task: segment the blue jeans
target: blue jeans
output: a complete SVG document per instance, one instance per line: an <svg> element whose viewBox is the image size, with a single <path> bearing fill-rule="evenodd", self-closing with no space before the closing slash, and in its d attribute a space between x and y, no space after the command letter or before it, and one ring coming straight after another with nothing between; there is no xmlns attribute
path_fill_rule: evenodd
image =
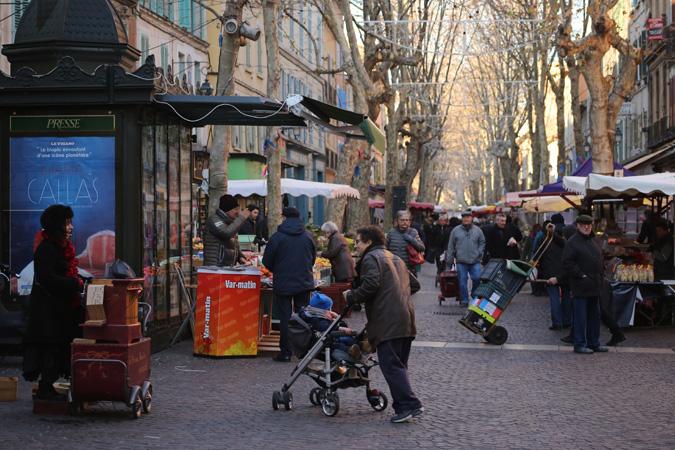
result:
<svg viewBox="0 0 675 450"><path fill-rule="evenodd" d="M575 297L573 300L573 324L574 346L576 348L584 347L595 348L600 346L599 338L600 336L600 306L598 297Z"/></svg>
<svg viewBox="0 0 675 450"><path fill-rule="evenodd" d="M569 288L558 285L547 285L547 290L550 302L551 316L552 326L557 327L566 326L564 327L570 326L571 322L572 308Z"/></svg>
<svg viewBox="0 0 675 450"><path fill-rule="evenodd" d="M463 305L467 305L469 301L468 284L468 277L470 276L472 283L472 290L476 288L480 281L480 276L482 269L481 264L478 262L473 264L459 263L456 264L460 298L460 303Z"/></svg>

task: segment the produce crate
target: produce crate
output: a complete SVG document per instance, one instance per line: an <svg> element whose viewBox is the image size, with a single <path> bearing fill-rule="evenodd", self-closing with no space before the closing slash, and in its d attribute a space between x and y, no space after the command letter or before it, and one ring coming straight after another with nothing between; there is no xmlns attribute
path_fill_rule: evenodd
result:
<svg viewBox="0 0 675 450"><path fill-rule="evenodd" d="M347 290L351 289L351 283L335 283L328 285L319 287L319 291L324 294L331 298L333 302L332 310L336 312L341 313L346 305L346 300L344 299L343 292ZM345 316L346 317L350 317L351 313L351 309Z"/></svg>
<svg viewBox="0 0 675 450"><path fill-rule="evenodd" d="M6 401L4 402L15 401L18 399L18 377L0 377L0 401Z"/></svg>
<svg viewBox="0 0 675 450"><path fill-rule="evenodd" d="M486 282L482 282L473 292L473 298L482 298L488 300L498 306L499 308L504 309L512 298L514 295L504 289L497 283L493 281L488 281Z"/></svg>

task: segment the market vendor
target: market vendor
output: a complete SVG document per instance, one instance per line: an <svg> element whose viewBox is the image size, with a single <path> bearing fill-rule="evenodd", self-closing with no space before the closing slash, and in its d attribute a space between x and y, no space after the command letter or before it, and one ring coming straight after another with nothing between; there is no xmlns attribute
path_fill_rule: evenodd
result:
<svg viewBox="0 0 675 450"><path fill-rule="evenodd" d="M332 272L336 282L349 282L355 277L355 264L350 252L349 247L345 238L339 231L335 223L330 221L325 223L321 226L321 230L328 241L327 250L323 251L320 256L330 260Z"/></svg>
<svg viewBox="0 0 675 450"><path fill-rule="evenodd" d="M239 263L245 263L246 261L240 250L237 235L240 229L249 216L251 211L245 209L241 211L233 195L222 195L219 201L219 209L207 219L204 240L204 265L209 266L233 266Z"/></svg>
<svg viewBox="0 0 675 450"><path fill-rule="evenodd" d="M655 240L650 249L653 254L654 266L654 281L667 280L671 280L675 279L675 272L673 250L673 234L666 220L661 219L655 222L654 228Z"/></svg>

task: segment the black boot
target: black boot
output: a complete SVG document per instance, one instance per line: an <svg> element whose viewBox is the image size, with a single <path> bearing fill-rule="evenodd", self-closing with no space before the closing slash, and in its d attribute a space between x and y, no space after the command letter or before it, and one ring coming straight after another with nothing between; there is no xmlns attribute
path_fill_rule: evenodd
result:
<svg viewBox="0 0 675 450"><path fill-rule="evenodd" d="M626 339L625 335L621 332L620 331L613 334L612 333L611 339L605 344L608 346L615 346L622 342L626 340Z"/></svg>

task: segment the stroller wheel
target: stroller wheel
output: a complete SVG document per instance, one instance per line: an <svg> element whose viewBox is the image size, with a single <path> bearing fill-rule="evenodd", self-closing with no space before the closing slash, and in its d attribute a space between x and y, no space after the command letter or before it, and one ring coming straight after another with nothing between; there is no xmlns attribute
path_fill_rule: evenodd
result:
<svg viewBox="0 0 675 450"><path fill-rule="evenodd" d="M280 403L282 403L281 397L281 393L278 391L274 391L273 393L272 402L272 406L274 410L278 410L279 408Z"/></svg>
<svg viewBox="0 0 675 450"><path fill-rule="evenodd" d="M336 415L339 411L339 398L337 393L330 392L326 392L321 400L322 413L327 416L332 417Z"/></svg>
<svg viewBox="0 0 675 450"><path fill-rule="evenodd" d="M317 387L315 388L314 388L310 391L309 396L310 401L313 406L317 406L321 405L320 396L322 389L318 387Z"/></svg>
<svg viewBox="0 0 675 450"><path fill-rule="evenodd" d="M143 402L141 396L140 390L138 390L134 396L134 398L131 404L131 415L133 419L138 419L141 417L143 406Z"/></svg>
<svg viewBox="0 0 675 450"><path fill-rule="evenodd" d="M286 410L288 411L292 409L293 399L292 393L289 391L287 391L282 393L282 401Z"/></svg>
<svg viewBox="0 0 675 450"><path fill-rule="evenodd" d="M388 400L387 396L383 393L377 390L373 390L371 391L367 391L367 396L369 403L374 410L378 412L384 411L388 405Z"/></svg>

